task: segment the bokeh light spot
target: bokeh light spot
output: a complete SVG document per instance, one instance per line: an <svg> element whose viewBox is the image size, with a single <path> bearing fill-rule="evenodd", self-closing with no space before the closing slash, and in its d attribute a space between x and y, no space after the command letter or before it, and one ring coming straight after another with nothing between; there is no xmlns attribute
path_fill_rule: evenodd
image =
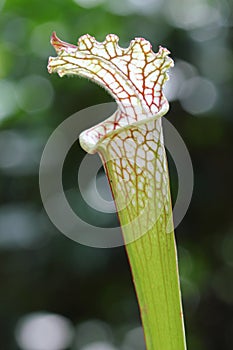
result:
<svg viewBox="0 0 233 350"><path fill-rule="evenodd" d="M223 29L221 25L220 24L210 23L210 24L200 28L194 28L194 29L189 31L189 34L192 39L198 42L205 42L214 38L215 38L221 34L222 34Z"/></svg>
<svg viewBox="0 0 233 350"><path fill-rule="evenodd" d="M64 317L59 315L46 313L36 313L30 314L22 318L17 325L15 334L17 343L22 350L61 350L65 349L70 346L73 336L73 327L70 321Z"/></svg>
<svg viewBox="0 0 233 350"><path fill-rule="evenodd" d="M0 249L12 249L27 248L31 249L43 245L48 242L48 235L45 236L41 230L40 223L41 218L37 212L28 206L22 204L18 205L5 205L0 208Z"/></svg>
<svg viewBox="0 0 233 350"><path fill-rule="evenodd" d="M6 173L13 175L36 173L38 170L39 163L41 155L41 151L43 144L43 140L37 136L33 135L29 137L13 130L8 130L0 132L0 169Z"/></svg>
<svg viewBox="0 0 233 350"><path fill-rule="evenodd" d="M20 108L29 113L33 113L45 110L51 105L53 100L54 94L53 88L49 80L41 76L35 75L31 75L25 78L24 78L17 84L16 93L16 97Z"/></svg>
<svg viewBox="0 0 233 350"><path fill-rule="evenodd" d="M210 110L214 107L217 97L217 91L214 85L210 80L200 77L193 77L182 84L182 87L180 93L180 101L182 106L184 110L191 114L196 115L204 113Z"/></svg>
<svg viewBox="0 0 233 350"><path fill-rule="evenodd" d="M220 23L221 19L221 15L217 8L209 5L202 0L190 0L186 2L182 0L175 0L167 2L167 6L165 8L165 14L173 24L174 26L188 30L203 27L208 25L212 23Z"/></svg>
<svg viewBox="0 0 233 350"><path fill-rule="evenodd" d="M165 84L163 91L168 101L173 101L177 99L178 99L180 88L182 84L184 81L184 76L180 68L176 66L175 66L170 73L170 78Z"/></svg>
<svg viewBox="0 0 233 350"><path fill-rule="evenodd" d="M3 33L3 39L6 45L11 48L14 49L18 49L21 51L24 43L27 38L27 33L31 23L29 19L24 18L16 16L12 17L14 18L10 18L5 27Z"/></svg>
<svg viewBox="0 0 233 350"><path fill-rule="evenodd" d="M182 60L177 59L176 61L175 59L175 65L169 72L169 79L165 84L164 88L163 89L165 95L168 100L169 101L173 101L179 99L181 87L184 82L189 79L190 79L198 74L194 66L187 62Z"/></svg>

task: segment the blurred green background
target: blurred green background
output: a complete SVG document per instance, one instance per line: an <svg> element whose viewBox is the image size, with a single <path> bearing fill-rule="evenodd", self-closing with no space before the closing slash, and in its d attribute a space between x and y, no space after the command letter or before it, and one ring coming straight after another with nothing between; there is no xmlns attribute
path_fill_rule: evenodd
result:
<svg viewBox="0 0 233 350"><path fill-rule="evenodd" d="M232 189L233 169L232 165L233 127L233 6L232 0L73 0L52 0L44 2L36 0L0 0L0 200L0 349L9 350L21 349L26 350L144 350L144 346L138 310L126 255L123 247L111 249L97 249L83 246L70 240L56 230L45 213L40 196L38 180L39 164L43 149L50 134L66 118L77 111L94 104L112 101L111 97L101 88L84 79L50 76L46 68L49 55L56 55L49 42L53 29L61 39L75 44L79 36L88 33L103 41L107 33L116 33L120 38L120 45L126 48L133 37L141 36L151 41L155 52L160 44L170 49L176 67L170 71L171 78L165 89L171 104L171 109L167 116L182 136L190 152L194 167L195 181L194 193L188 213L176 231L188 346L189 350L227 350L233 347L233 242ZM85 154L77 143L71 150L64 168L64 188L76 189L78 163ZM83 210L77 193L76 204L80 211L91 217L94 212ZM95 212L95 223L104 225L102 216ZM173 169L172 193L176 192L176 177Z"/></svg>

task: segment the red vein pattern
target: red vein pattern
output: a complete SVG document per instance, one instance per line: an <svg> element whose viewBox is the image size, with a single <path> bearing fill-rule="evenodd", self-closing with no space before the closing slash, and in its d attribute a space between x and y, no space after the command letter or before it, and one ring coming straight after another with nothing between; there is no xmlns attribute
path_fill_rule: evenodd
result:
<svg viewBox="0 0 233 350"><path fill-rule="evenodd" d="M180 295L176 252L172 221L172 208L170 200L169 178L165 150L163 142L162 121L160 117L168 111L168 103L162 91L163 84L168 79L167 71L173 64L172 59L168 57L169 51L161 46L158 53L153 53L149 42L141 38L137 38L131 42L129 47L125 49L118 47L118 37L112 34L108 35L103 43L97 42L93 37L86 35L80 38L77 46L64 43L53 34L51 41L57 52L58 57L50 57L48 67L49 73L56 72L61 76L68 74L74 74L86 77L103 86L115 99L118 105L117 111L109 118L97 125L83 132L80 136L80 143L85 150L90 153L98 152L102 158L116 204L125 242L130 244L126 245L139 302L148 350L161 349L168 349L172 350L185 349L185 343Z"/></svg>
<svg viewBox="0 0 233 350"><path fill-rule="evenodd" d="M158 53L154 53L149 42L142 38L137 38L131 41L130 46L125 49L118 47L119 38L113 34L109 34L103 43L97 42L94 38L89 35L85 35L80 38L77 46L66 43L57 38L54 32L50 41L58 53L58 57L50 57L48 67L49 73L56 72L61 76L68 74L75 74L86 77L92 80L105 88L114 98L118 105L117 111L109 118L101 123L86 131L80 135L80 143L87 152L92 153L96 151L97 144L110 134L135 123L143 123L149 118L157 119L167 112L169 106L167 101L162 92L162 86L168 78L167 70L174 65L172 59L168 56L169 52L167 49L160 46Z"/></svg>
<svg viewBox="0 0 233 350"><path fill-rule="evenodd" d="M101 154L103 162L107 162L106 167L106 173L111 166L111 174L107 175L113 183L112 187L118 211L128 208L127 211L130 216L129 221L131 224L130 232L134 232L135 225L141 225L140 234L141 236L154 226L160 216L162 211L166 214L168 220L171 214L169 210L170 198L168 171L161 124L161 119L149 121L145 124L134 125L129 128L123 129L106 138L98 145L97 150ZM127 242L137 237L133 236L126 239ZM124 196L120 195L124 192Z"/></svg>
<svg viewBox="0 0 233 350"><path fill-rule="evenodd" d="M168 78L167 69L173 65L172 59L168 57L169 51L161 46L156 54L152 51L151 45L146 39L138 38L132 40L128 48L124 49L118 46L118 37L112 34L108 35L103 43L97 42L91 35L86 35L80 38L77 46L63 42L53 33L51 42L58 53L58 57L50 57L48 67L49 72L56 72L61 76L68 74L75 74L84 76L89 78L106 88L113 96L117 102L119 108L111 117L99 124L83 132L80 136L80 143L87 152L92 153L98 151L102 156L103 161L111 160L112 170L117 178L114 191L115 198L119 192L125 193L124 202L120 203L122 196L116 201L118 211L130 204L132 215L131 219L144 215L145 228L141 229L141 233L146 232L151 218L153 225L159 216L161 210L166 209L167 214L170 199L165 151L163 145L163 138L160 117L168 110L168 103L162 92L162 86Z"/></svg>

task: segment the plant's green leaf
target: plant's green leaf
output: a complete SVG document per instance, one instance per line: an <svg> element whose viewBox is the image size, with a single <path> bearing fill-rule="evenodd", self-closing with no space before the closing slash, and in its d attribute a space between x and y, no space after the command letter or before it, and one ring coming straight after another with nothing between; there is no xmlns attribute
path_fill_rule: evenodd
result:
<svg viewBox="0 0 233 350"><path fill-rule="evenodd" d="M175 242L172 221L172 209L170 195L168 170L162 130L161 117L168 109L168 103L163 94L162 87L167 78L167 70L173 65L173 61L168 57L169 51L161 46L157 54L153 53L149 42L141 38L134 39L128 48L123 49L118 46L118 37L114 35L108 35L103 43L97 42L93 37L86 35L80 38L77 46L64 43L53 34L52 43L58 53L58 57L50 58L48 68L50 72L57 72L61 76L68 74L76 74L89 78L104 87L115 99L118 105L118 109L111 117L81 134L80 139L81 145L90 153L98 152L102 158L116 204L128 255L139 303L145 335L147 350L185 350L185 341Z"/></svg>

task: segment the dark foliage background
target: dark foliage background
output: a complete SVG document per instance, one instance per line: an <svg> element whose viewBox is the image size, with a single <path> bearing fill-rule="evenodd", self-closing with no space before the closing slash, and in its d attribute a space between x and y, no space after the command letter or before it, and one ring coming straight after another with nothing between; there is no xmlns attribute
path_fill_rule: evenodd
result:
<svg viewBox="0 0 233 350"><path fill-rule="evenodd" d="M176 66L171 72L171 81L166 90L172 105L168 117L185 141L192 159L195 176L195 184L192 201L188 212L183 221L176 230L188 345L189 350L231 350L233 341L233 245L232 190L233 88L233 6L231 0L165 0L116 0L79 0L71 1L51 0L46 2L22 0L0 0L0 191L1 195L0 222L0 348L8 350L57 350L61 349L84 350L140 350L144 349L140 327L140 321L128 264L123 247L112 249L95 249L73 242L57 231L47 217L41 201L38 180L39 163L43 149L50 134L64 119L79 110L95 104L111 101L111 97L101 88L83 79L49 76L46 69L48 56L55 54L48 41L53 30L65 41L75 43L79 36L88 33L103 41L107 33L116 33L120 38L120 46L127 47L131 39L140 36L150 40L155 52L160 44L171 50ZM76 143L72 148L64 168L64 188L75 190L78 161L83 157L84 153ZM176 177L173 169L173 194L176 187ZM96 216L95 220L97 224L104 218Z"/></svg>

